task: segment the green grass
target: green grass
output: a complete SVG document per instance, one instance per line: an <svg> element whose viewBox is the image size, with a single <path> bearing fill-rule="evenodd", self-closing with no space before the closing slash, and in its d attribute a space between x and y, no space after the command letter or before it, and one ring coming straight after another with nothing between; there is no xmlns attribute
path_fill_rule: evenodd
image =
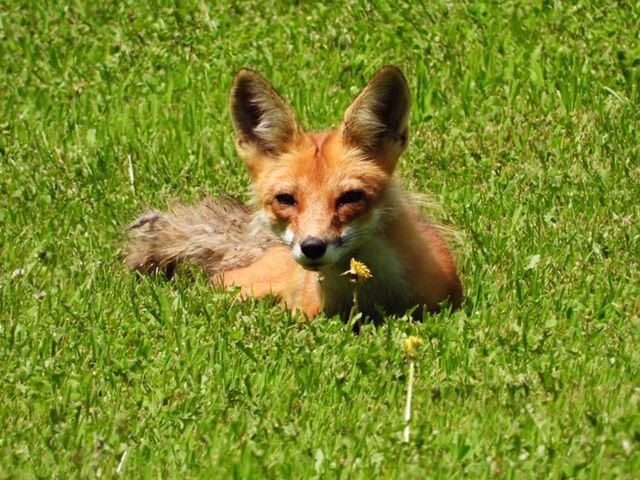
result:
<svg viewBox="0 0 640 480"><path fill-rule="evenodd" d="M632 2L389 2L218 2L71 2L3 0L0 9L0 478L68 477L117 477L174 477L415 477L634 477L640 468L640 4ZM120 255L123 227L142 210L225 190L247 199L248 177L235 153L226 100L234 70L246 65L261 71L292 104L303 124L316 131L336 125L355 94L379 67L392 62L404 69L413 91L412 138L400 172L412 190L432 192L444 208L440 218L464 234L457 252L467 295L462 311L425 318L421 324L395 318L378 328L366 326L357 337L337 319L320 317L304 325L270 301L238 303L230 293L212 291L202 273L168 282L126 274ZM407 367L400 344L407 333L427 340L417 359L411 442L401 443Z"/></svg>

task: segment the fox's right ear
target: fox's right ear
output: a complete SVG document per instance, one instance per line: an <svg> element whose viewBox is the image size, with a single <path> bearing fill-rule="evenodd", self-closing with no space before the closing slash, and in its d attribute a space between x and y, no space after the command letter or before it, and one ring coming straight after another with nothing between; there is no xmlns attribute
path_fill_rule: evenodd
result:
<svg viewBox="0 0 640 480"><path fill-rule="evenodd" d="M242 69L235 76L230 96L230 109L237 137L237 146L239 153L248 163L260 153L274 156L284 152L301 131L299 125L291 108L274 89L265 78L255 71L248 69Z"/></svg>

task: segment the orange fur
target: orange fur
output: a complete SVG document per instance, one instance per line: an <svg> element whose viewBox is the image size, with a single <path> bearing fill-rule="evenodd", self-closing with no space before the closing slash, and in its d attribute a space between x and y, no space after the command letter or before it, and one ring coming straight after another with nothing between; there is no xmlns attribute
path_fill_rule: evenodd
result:
<svg viewBox="0 0 640 480"><path fill-rule="evenodd" d="M322 310L329 314L346 314L352 308L353 288L357 289L359 307L367 316L378 317L380 308L387 313L401 314L412 307L436 311L445 299L458 308L463 295L452 255L438 229L424 220L392 178L396 164L407 143L410 96L404 75L395 67L386 67L377 73L347 111L341 127L328 133L304 133L289 106L260 75L250 70L242 70L237 74L231 94L231 110L237 134L237 147L251 174L259 222L243 222L233 246L223 242L207 245L199 235L197 248L190 248L189 228L173 233L177 220L161 223L165 228L148 229L141 233L135 223L129 264L132 270L143 264L145 269L169 263L158 252L171 252L173 260L193 260L206 267L216 284L239 286L243 296L277 295L288 307L312 317ZM355 285L342 275L352 257L362 261L372 270L373 278ZM217 216L213 231L225 230ZM237 217L232 214L228 220L237 224ZM268 229L281 239L267 235ZM164 245L177 240L180 245Z"/></svg>

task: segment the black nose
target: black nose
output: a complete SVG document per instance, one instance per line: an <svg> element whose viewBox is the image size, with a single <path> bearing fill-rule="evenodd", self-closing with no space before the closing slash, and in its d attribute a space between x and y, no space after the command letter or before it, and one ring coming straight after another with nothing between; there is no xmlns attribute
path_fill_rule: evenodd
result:
<svg viewBox="0 0 640 480"><path fill-rule="evenodd" d="M303 253L307 258L312 259L317 259L323 256L327 248L327 244L322 240L318 238L314 237L309 237L300 243L300 247Z"/></svg>

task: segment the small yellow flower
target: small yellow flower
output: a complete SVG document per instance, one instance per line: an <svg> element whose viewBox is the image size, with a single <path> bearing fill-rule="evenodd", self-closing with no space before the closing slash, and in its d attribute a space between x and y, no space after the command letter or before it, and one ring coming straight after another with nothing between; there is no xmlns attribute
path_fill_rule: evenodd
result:
<svg viewBox="0 0 640 480"><path fill-rule="evenodd" d="M414 348L420 346L424 344L424 340L421 338L416 336L410 335L404 340L403 345L404 352L407 357L412 357Z"/></svg>
<svg viewBox="0 0 640 480"><path fill-rule="evenodd" d="M363 263L353 258L352 258L350 262L350 269L343 273L342 275L349 275L351 280L351 281L355 282L359 280L367 280L373 276L369 268Z"/></svg>

